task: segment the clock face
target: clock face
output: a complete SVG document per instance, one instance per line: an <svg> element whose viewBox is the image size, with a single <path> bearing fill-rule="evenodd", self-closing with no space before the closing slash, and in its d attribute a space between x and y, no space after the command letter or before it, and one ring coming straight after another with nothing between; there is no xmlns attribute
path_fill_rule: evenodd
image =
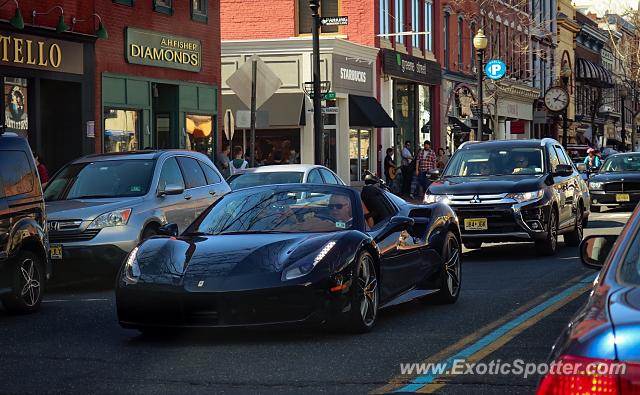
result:
<svg viewBox="0 0 640 395"><path fill-rule="evenodd" d="M549 89L545 95L544 101L546 106L550 111L559 112L564 110L568 106L569 102L569 96L566 90L558 87L554 87Z"/></svg>

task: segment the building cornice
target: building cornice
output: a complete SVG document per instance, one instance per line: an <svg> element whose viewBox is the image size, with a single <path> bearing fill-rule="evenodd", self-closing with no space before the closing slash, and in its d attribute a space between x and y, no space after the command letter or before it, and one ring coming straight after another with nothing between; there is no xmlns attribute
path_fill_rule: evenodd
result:
<svg viewBox="0 0 640 395"><path fill-rule="evenodd" d="M557 17L557 24L558 28L562 28L571 32L575 34L579 32L581 28L579 24L574 20L568 16L562 13L559 13Z"/></svg>
<svg viewBox="0 0 640 395"><path fill-rule="evenodd" d="M236 55L251 53L259 54L308 53L312 53L312 41L311 37L293 37L295 38L275 39L233 40L223 40L221 43L221 52L223 56ZM341 38L321 38L320 43L320 53L338 53L348 56L357 57L373 61L376 60L379 50L378 48L366 46L348 41Z"/></svg>

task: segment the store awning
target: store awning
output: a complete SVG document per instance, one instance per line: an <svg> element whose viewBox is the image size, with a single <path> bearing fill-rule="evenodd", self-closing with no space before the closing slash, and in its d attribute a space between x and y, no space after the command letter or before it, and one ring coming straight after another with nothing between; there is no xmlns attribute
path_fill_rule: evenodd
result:
<svg viewBox="0 0 640 395"><path fill-rule="evenodd" d="M297 93L276 93L263 104L258 110L269 113L269 126L274 127L285 127L300 126L301 122L304 118L303 110L304 96L303 92ZM230 108L235 116L238 110L250 110L235 94L227 95L222 95L222 106L223 112Z"/></svg>
<svg viewBox="0 0 640 395"><path fill-rule="evenodd" d="M458 132L469 133L471 130L471 128L460 120L459 118L451 116L448 117L448 122L450 126L454 129L454 132Z"/></svg>
<svg viewBox="0 0 640 395"><path fill-rule="evenodd" d="M576 80L581 81L593 86L605 88L609 88L614 86L612 73L601 65L592 62L586 59L581 58L577 58L576 67Z"/></svg>
<svg viewBox="0 0 640 395"><path fill-rule="evenodd" d="M376 99L372 97L353 95L349 95L349 123L351 127L396 127L395 123Z"/></svg>

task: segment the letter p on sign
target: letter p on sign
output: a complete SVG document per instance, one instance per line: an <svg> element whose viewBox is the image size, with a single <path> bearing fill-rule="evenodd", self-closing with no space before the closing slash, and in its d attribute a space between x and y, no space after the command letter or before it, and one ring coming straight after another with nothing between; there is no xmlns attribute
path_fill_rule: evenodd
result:
<svg viewBox="0 0 640 395"><path fill-rule="evenodd" d="M506 64L500 60L490 60L485 67L485 72L488 78L495 80L499 80L499 79L503 78L506 73Z"/></svg>

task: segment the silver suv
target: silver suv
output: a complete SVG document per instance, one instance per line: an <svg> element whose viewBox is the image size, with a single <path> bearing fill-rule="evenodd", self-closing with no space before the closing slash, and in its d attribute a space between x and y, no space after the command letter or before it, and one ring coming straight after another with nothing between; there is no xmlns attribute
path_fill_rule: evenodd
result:
<svg viewBox="0 0 640 395"><path fill-rule="evenodd" d="M197 152L170 150L91 155L73 161L57 172L47 185L44 194L47 212L50 247L49 256L54 262L61 260L65 267L79 268L81 272L112 273L118 270L126 255L142 240L156 234L161 226L168 223L176 223L183 230L205 209L223 195L231 190L209 158Z"/></svg>

